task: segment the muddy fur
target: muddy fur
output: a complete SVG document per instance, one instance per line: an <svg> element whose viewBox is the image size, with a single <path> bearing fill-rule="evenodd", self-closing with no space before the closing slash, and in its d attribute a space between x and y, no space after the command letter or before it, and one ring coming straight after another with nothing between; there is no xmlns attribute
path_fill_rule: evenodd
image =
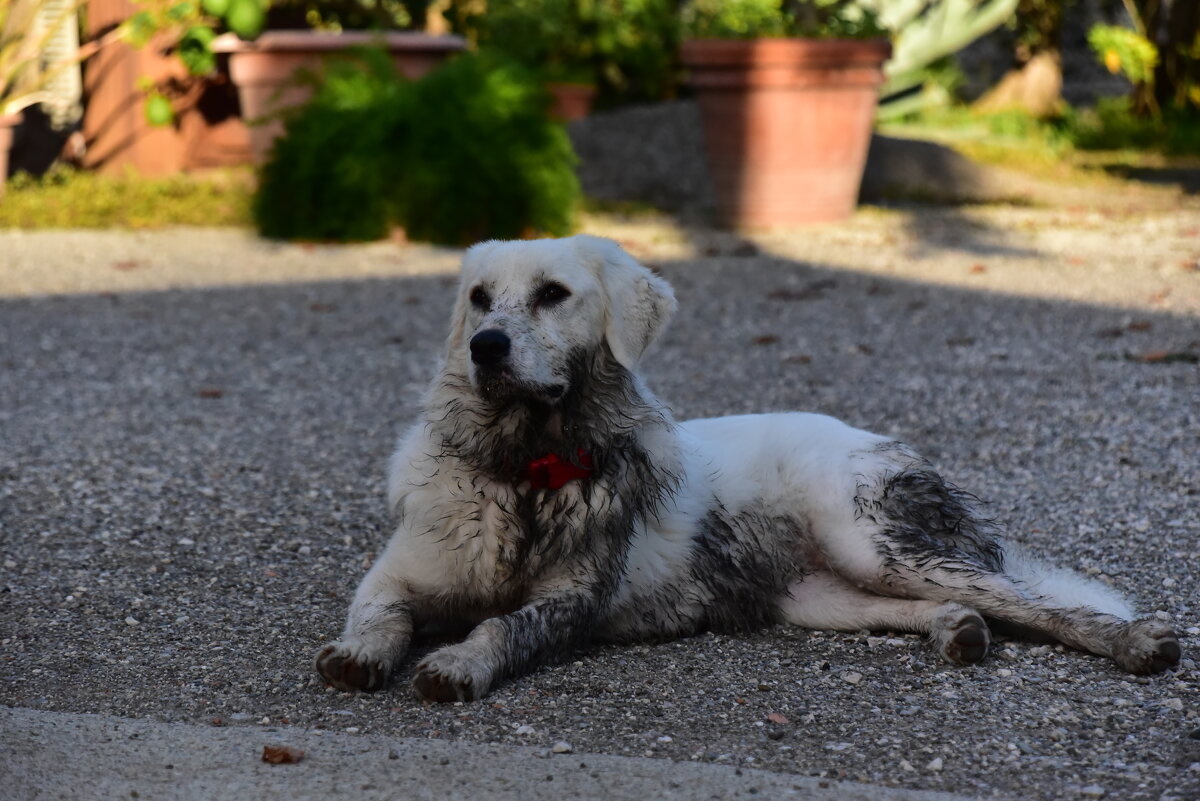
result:
<svg viewBox="0 0 1200 801"><path fill-rule="evenodd" d="M378 690L404 656L415 628L439 620L473 625L466 639L433 652L418 665L411 683L420 697L432 701L471 700L590 639L659 640L711 630L746 630L781 622L826 629L874 628L922 632L950 663L973 663L985 658L990 638L984 615L1113 659L1125 670L1142 673L1166 670L1180 659L1174 633L1157 621L1136 619L1127 601L1105 586L1005 547L999 527L981 514L978 498L950 484L907 445L813 414L775 414L677 422L638 377L637 364L676 308L671 288L610 241L588 237L530 242L483 243L467 253L443 365L428 394L421 417L403 438L390 464L389 495L397 523L392 539L357 589L342 637L319 651L315 666L331 685L345 690ZM529 464L548 455L592 470L557 487L534 486L526 473Z"/></svg>

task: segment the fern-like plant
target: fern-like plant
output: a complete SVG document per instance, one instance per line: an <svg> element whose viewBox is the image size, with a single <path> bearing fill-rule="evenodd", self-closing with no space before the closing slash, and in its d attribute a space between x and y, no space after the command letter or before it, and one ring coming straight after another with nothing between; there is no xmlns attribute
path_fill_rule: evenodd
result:
<svg viewBox="0 0 1200 801"><path fill-rule="evenodd" d="M581 193L574 169L576 158L563 128L547 117L548 99L539 81L519 66L491 54L461 54L414 83L395 75L385 54L371 50L352 62L331 66L311 101L292 113L264 168L254 208L260 232L271 238L345 241L381 238L393 224L402 226L408 238L457 245L482 239L570 234Z"/></svg>

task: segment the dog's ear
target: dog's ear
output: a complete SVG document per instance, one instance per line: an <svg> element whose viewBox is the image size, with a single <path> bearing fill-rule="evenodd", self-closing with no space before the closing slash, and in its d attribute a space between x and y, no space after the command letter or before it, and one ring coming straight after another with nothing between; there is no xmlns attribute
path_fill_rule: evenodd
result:
<svg viewBox="0 0 1200 801"><path fill-rule="evenodd" d="M633 259L622 247L612 240L585 235L576 237L579 248L593 265L606 296L605 338L616 360L627 369L632 369L650 344L661 334L677 306L673 291L669 284Z"/></svg>

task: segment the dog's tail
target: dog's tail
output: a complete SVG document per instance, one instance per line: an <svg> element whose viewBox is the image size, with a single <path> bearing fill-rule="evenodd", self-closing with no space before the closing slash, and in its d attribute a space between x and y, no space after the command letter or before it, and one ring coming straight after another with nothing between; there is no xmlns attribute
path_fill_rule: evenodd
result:
<svg viewBox="0 0 1200 801"><path fill-rule="evenodd" d="M1069 569L1057 566L1033 556L1022 548L1009 542L1005 544L1004 570L1029 593L1043 600L1047 606L1060 609L1087 608L1125 620L1132 620L1137 616L1131 604L1121 593L1098 580L1086 577Z"/></svg>

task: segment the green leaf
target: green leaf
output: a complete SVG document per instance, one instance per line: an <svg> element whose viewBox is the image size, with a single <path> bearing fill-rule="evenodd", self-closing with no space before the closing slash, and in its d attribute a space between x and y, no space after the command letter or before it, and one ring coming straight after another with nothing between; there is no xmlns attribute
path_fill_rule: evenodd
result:
<svg viewBox="0 0 1200 801"><path fill-rule="evenodd" d="M211 43L216 35L213 30L205 26L194 26L184 33L178 44L178 55L181 61L192 75L209 75L216 71L216 58L211 48Z"/></svg>
<svg viewBox="0 0 1200 801"><path fill-rule="evenodd" d="M130 42L136 47L143 47L157 31L158 27L152 15L148 12L142 11L131 16L126 23Z"/></svg>
<svg viewBox="0 0 1200 801"><path fill-rule="evenodd" d="M174 23L179 23L183 22L196 14L196 7L194 3L190 2L182 2L173 6L167 10L166 15L167 19Z"/></svg>
<svg viewBox="0 0 1200 801"><path fill-rule="evenodd" d="M174 112L168 99L160 93L154 92L147 97L144 108L145 119L151 126L160 127L172 124L174 120Z"/></svg>
<svg viewBox="0 0 1200 801"><path fill-rule="evenodd" d="M225 21L230 30L242 39L249 40L256 38L261 32L265 24L266 15L263 5L257 0L230 0L229 8L225 17Z"/></svg>

